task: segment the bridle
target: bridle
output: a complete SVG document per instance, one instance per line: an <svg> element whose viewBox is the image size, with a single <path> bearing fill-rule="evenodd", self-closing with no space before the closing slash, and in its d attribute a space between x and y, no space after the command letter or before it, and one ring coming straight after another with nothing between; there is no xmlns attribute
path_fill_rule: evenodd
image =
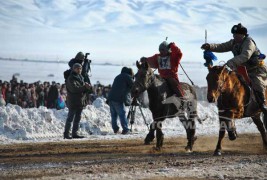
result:
<svg viewBox="0 0 267 180"><path fill-rule="evenodd" d="M220 74L218 80L219 78L218 82L219 80L218 85L219 83L217 90L216 91L216 95L219 91L219 93L223 93L223 88L226 81L224 77L224 70L226 69L227 70L225 66L223 66L223 68ZM223 76L222 79L221 81L221 76Z"/></svg>
<svg viewBox="0 0 267 180"><path fill-rule="evenodd" d="M143 92L148 89L149 86L150 88L151 84L153 84L155 77L154 72L156 69L150 73L149 72L148 70L146 73L147 80L144 84L139 81L136 81L134 82L144 90L140 92Z"/></svg>
<svg viewBox="0 0 267 180"><path fill-rule="evenodd" d="M230 71L228 71L229 70L225 67L227 66L223 66L223 68L220 74L218 79L220 79L217 81L221 81L219 84L217 89L216 91L216 95L219 91L220 95L221 100L222 99L222 96L224 88L223 89L225 82L226 82L225 77L222 77L222 81L221 79L221 75L222 76L224 76L224 72L225 68L228 72L227 75L228 75ZM251 100L248 100L250 101L246 104L242 106L244 107L248 106L251 102ZM231 110L231 108L224 108L225 111L226 110ZM224 107L226 107L222 104L222 100L221 101L221 105Z"/></svg>

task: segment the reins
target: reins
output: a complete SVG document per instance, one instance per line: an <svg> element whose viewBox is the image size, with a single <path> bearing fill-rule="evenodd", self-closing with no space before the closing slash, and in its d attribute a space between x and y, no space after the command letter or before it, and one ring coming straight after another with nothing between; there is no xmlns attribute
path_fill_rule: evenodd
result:
<svg viewBox="0 0 267 180"><path fill-rule="evenodd" d="M223 76L223 83L219 85L216 91L216 95L219 91L220 92L220 96L221 102L222 107L226 107L222 104L222 96L224 92L223 93L222 89L226 81L224 77ZM224 74L223 73L226 68L226 66L223 66L223 68L219 76L219 82L220 80L222 75L224 76ZM241 107L243 108L247 106L251 103L251 98L250 98L248 103L242 106ZM224 110L231 110L231 108L224 108ZM229 75L229 72L226 74Z"/></svg>

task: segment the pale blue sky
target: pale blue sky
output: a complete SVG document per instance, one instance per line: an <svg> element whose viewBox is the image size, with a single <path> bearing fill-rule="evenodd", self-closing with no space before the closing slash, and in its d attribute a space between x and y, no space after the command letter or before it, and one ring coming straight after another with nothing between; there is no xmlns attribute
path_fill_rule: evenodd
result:
<svg viewBox="0 0 267 180"><path fill-rule="evenodd" d="M136 60L143 56L150 56L154 54L158 51L158 45L168 36L168 42L175 42L181 49L184 54L182 61L203 61L201 46L204 41L204 33L206 28L208 32L208 42L224 42L232 38L230 31L233 25L240 22L247 27L250 35L252 36L263 53L267 53L267 20L266 16L267 8L267 2L263 0L207 0L203 1L191 0L166 0L162 1L150 0L139 1L135 0L30 0L5 0L0 2L0 31L1 36L0 53L0 57L26 58L30 59L53 60L64 60L66 61L75 56L78 51L88 52L92 53L90 57L94 62L105 62L131 64ZM220 60L226 60L233 56L229 53L224 54L216 54Z"/></svg>

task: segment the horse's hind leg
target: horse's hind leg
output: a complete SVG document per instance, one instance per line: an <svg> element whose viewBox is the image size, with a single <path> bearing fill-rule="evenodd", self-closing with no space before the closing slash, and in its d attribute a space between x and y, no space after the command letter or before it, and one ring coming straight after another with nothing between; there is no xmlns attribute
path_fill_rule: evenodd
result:
<svg viewBox="0 0 267 180"><path fill-rule="evenodd" d="M197 137L195 135L195 123L192 119L192 121L188 121L187 124L188 129L186 129L187 134L187 138L188 142L186 148L185 146L185 150L188 152L191 152L193 149L194 142L196 141Z"/></svg>
<svg viewBox="0 0 267 180"><path fill-rule="evenodd" d="M154 133L155 135L155 131L156 125L155 127L156 123L154 122L150 125L150 129L149 132L146 137L144 141L144 144L147 145L148 145L154 140L155 136Z"/></svg>
<svg viewBox="0 0 267 180"><path fill-rule="evenodd" d="M266 150L267 148L267 136L265 130L265 129L262 122L260 118L260 115L252 117L253 120L261 134L263 143L265 148Z"/></svg>
<svg viewBox="0 0 267 180"><path fill-rule="evenodd" d="M156 130L156 135L157 141L156 146L156 150L161 150L161 149L163 145L164 135L160 127L157 127Z"/></svg>
<svg viewBox="0 0 267 180"><path fill-rule="evenodd" d="M179 118L183 125L186 131L188 143L187 141L187 147L186 145L185 149L187 152L191 152L193 148L194 143L197 138L195 136L195 123L194 119L191 119L191 117L188 121L185 116L179 116Z"/></svg>

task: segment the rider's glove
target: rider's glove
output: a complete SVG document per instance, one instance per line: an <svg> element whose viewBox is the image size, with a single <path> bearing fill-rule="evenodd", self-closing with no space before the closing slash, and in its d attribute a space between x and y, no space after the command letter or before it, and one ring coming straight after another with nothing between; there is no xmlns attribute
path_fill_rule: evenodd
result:
<svg viewBox="0 0 267 180"><path fill-rule="evenodd" d="M210 50L210 44L206 43L202 45L201 48L202 49L206 50Z"/></svg>

